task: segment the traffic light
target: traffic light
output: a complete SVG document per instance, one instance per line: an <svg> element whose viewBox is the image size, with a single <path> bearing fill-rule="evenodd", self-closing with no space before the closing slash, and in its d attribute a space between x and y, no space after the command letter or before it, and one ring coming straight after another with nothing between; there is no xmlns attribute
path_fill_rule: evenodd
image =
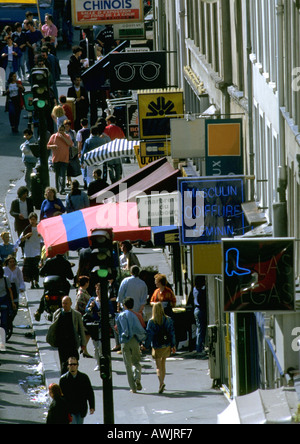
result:
<svg viewBox="0 0 300 444"><path fill-rule="evenodd" d="M38 108L43 108L50 104L49 83L49 72L47 68L33 68L31 71L31 81L33 97L33 104Z"/></svg>
<svg viewBox="0 0 300 444"><path fill-rule="evenodd" d="M101 355L100 358L100 375L103 380L105 380L111 377L111 372L110 367L111 365L109 357Z"/></svg>
<svg viewBox="0 0 300 444"><path fill-rule="evenodd" d="M97 274L99 279L106 279L112 274L114 266L113 255L113 241L112 243L113 236L112 229L97 229L92 232L91 240L92 256L91 260L92 268L92 272Z"/></svg>

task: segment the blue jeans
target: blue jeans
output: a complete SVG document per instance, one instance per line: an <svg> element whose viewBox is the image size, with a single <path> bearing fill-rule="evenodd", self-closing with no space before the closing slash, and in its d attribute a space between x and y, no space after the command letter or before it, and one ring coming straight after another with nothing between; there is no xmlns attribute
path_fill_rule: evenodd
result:
<svg viewBox="0 0 300 444"><path fill-rule="evenodd" d="M84 423L84 419L79 413L77 414L71 413L72 419L72 424L71 422L72 426L74 424L82 424Z"/></svg>
<svg viewBox="0 0 300 444"><path fill-rule="evenodd" d="M61 162L55 162L54 161L53 166L55 172L55 176L56 188L59 193L60 191L60 193L65 191L66 175L68 164L69 163Z"/></svg>
<svg viewBox="0 0 300 444"><path fill-rule="evenodd" d="M203 351L205 342L207 325L207 316L206 312L202 310L198 307L196 307L194 311L194 316L196 323L196 348L197 352L201 353Z"/></svg>

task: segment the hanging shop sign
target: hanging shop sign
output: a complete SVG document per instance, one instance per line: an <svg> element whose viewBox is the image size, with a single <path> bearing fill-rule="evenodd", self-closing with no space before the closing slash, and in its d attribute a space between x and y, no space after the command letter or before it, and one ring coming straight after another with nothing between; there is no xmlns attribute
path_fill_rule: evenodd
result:
<svg viewBox="0 0 300 444"><path fill-rule="evenodd" d="M170 123L171 125L171 150L173 159L179 159L196 158L205 157L205 120L203 119L188 120L184 118L185 119L171 119Z"/></svg>
<svg viewBox="0 0 300 444"><path fill-rule="evenodd" d="M71 2L72 6L72 20L73 26L87 26L109 24L119 23L142 22L144 18L143 5L143 0L91 0L93 1L85 0L74 0Z"/></svg>
<svg viewBox="0 0 300 444"><path fill-rule="evenodd" d="M221 242L222 238L232 238L235 236L244 234L245 228L244 214L240 205L244 202L244 178L240 177L212 177L178 178L178 188L181 198L181 243L185 245L217 243Z"/></svg>
<svg viewBox="0 0 300 444"><path fill-rule="evenodd" d="M137 52L115 53L110 54L109 58L110 60L110 82L112 90L133 90L165 87L167 85L166 70L166 52L162 51L156 52Z"/></svg>
<svg viewBox="0 0 300 444"><path fill-rule="evenodd" d="M138 207L139 226L142 227L174 226L178 226L178 218L179 200L178 191L171 193L163 193L137 196L136 199Z"/></svg>
<svg viewBox="0 0 300 444"><path fill-rule="evenodd" d="M170 118L183 118L184 110L183 91L179 90L160 90L162 91L144 92L140 92L138 95L139 123L140 131L140 139L164 139L170 136L171 131L170 128Z"/></svg>
<svg viewBox="0 0 300 444"><path fill-rule="evenodd" d="M295 240L288 238L281 239L271 238L259 238L254 239L222 239L223 266L223 284L224 310L227 312L263 312L267 311L276 312L287 312L295 310L295 269L294 264Z"/></svg>
<svg viewBox="0 0 300 444"><path fill-rule="evenodd" d="M244 171L243 162L243 142L242 133L243 123L242 119L222 119L218 120L210 119L205 121L205 138L206 160L206 175L211 176L234 175L242 175Z"/></svg>

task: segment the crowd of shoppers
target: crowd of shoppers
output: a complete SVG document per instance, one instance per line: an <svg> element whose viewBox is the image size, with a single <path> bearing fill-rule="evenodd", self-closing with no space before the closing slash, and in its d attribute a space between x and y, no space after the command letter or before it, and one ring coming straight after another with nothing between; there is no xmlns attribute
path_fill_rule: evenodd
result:
<svg viewBox="0 0 300 444"><path fill-rule="evenodd" d="M126 137L113 116L108 116L106 121L100 120L90 128L88 123L89 101L87 93L81 82L81 76L84 66L82 46L74 46L68 67L71 85L68 89L67 96L58 96L56 84L60 74L59 62L56 56L57 40L57 30L52 16L47 15L44 25L37 29L29 17L26 25L29 29L24 32L20 24L16 24L13 39L8 28L1 58L7 74L7 109L13 133L18 132L21 111L24 105L22 97L26 75L35 64L48 68L53 101L48 120L49 137L47 147L52 154L51 161L55 174L55 188L47 187L40 211L40 220L79 210L89 206L89 197L107 187L107 165L103 172L100 168L84 168L83 160L86 153L112 140ZM167 282L166 276L158 273L155 277L156 289L152 296L140 274L140 263L128 240L121 243L120 269L131 274L119 282L115 275L110 275L108 288L110 325L115 341L112 351L122 353L130 390L134 393L142 389L141 350L151 350L155 362L160 394L165 391L166 359L177 350L173 310L176 305L176 297ZM92 415L95 408L94 394L89 378L78 370L80 348L84 357L91 357L86 350L90 337L93 341L96 364L95 370L99 370L101 351L101 289L99 283L92 284L91 274L80 274L77 279L78 288L75 309L72 308L72 299L66 295L62 300L62 308L56 311L47 335L48 344L58 349L61 371L60 384L50 384L49 393L52 400L47 419L48 424L82 424L89 406ZM25 142L20 147L25 168L25 185L18 190L18 198L12 202L10 213L14 218L19 241L17 246L9 244L9 237L2 235L3 243L0 247L1 260L5 268L0 267L0 303L8 309L1 312L1 327L6 328L10 309L16 312L20 293L25 290L25 282L31 283L31 288L39 288L39 266L41 258L41 238L37 231L38 217L34 210L33 200L28 196L31 189L31 174L38 161L31 148L38 140L29 128L24 133ZM204 349L206 328L206 297L205 282L197 280L193 292L197 330L196 350L202 354ZM122 172L120 159L108 162L110 182L114 182L120 179ZM79 181L69 168L73 159L78 162L87 193L80 189ZM96 38L105 40L104 51L108 51L112 44L110 26ZM22 271L18 266L15 255L18 245L23 249L24 265ZM148 300L152 306L152 316L147 324L144 319L144 310ZM67 97L72 98L74 113L67 102ZM65 202L56 195L66 195ZM70 186L70 192L66 193L66 186ZM36 57L39 51L42 58Z"/></svg>

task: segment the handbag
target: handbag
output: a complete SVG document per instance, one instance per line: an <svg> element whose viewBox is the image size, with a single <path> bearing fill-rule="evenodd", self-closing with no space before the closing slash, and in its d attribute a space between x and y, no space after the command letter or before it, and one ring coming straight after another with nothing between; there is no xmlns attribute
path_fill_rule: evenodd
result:
<svg viewBox="0 0 300 444"><path fill-rule="evenodd" d="M78 157L78 155L75 156L75 157L69 160L68 169L68 173L67 171L68 176L73 177L77 177L81 175L81 170L80 163Z"/></svg>

